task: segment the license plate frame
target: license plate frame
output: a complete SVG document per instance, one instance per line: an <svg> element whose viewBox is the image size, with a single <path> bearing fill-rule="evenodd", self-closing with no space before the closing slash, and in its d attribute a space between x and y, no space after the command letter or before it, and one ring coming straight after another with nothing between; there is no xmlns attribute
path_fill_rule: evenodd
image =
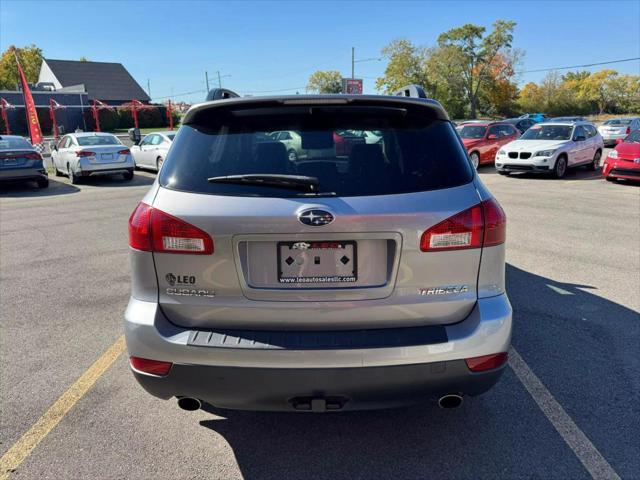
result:
<svg viewBox="0 0 640 480"><path fill-rule="evenodd" d="M280 285L305 285L342 284L347 285L356 283L358 279L358 265L357 242L353 240L330 240L326 241L285 241L277 242L276 248L277 252L277 280ZM318 272L320 269L319 265L331 263L332 256L334 268L331 272ZM311 272L306 276L302 270L303 265ZM298 275L291 275L296 267L298 267ZM289 258L293 258L292 262L284 264ZM343 257L349 260L343 263ZM342 263L341 267L338 262Z"/></svg>
<svg viewBox="0 0 640 480"><path fill-rule="evenodd" d="M115 154L111 153L102 153L100 159L103 161L113 161L115 157Z"/></svg>

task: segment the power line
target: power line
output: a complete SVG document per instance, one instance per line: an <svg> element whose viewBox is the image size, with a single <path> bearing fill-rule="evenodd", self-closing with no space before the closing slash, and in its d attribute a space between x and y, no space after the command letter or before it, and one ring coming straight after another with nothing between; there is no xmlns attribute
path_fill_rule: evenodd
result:
<svg viewBox="0 0 640 480"><path fill-rule="evenodd" d="M558 70L564 70L578 68L583 68L602 65L640 60L640 57L631 58L611 61L580 65L561 67L559 67L540 69L523 71L515 72L520 74L527 73L531 73L551 71Z"/></svg>
<svg viewBox="0 0 640 480"><path fill-rule="evenodd" d="M160 100L174 97L183 96L199 93L203 93L207 92L206 90L202 89L200 90L193 91L189 92L186 92L175 94L159 97L154 97L153 100Z"/></svg>

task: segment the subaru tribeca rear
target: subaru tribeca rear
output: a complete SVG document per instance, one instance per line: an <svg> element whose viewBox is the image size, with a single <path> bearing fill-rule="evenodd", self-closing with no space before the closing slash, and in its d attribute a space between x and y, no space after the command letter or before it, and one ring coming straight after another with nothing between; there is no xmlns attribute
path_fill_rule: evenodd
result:
<svg viewBox="0 0 640 480"><path fill-rule="evenodd" d="M505 367L510 340L512 311L504 285L506 219L502 209L478 178L446 113L437 102L423 98L337 95L224 99L193 106L186 115L155 184L132 213L129 224L132 270L132 294L124 319L131 368L138 382L152 395L165 399L176 397L183 408L196 409L203 401L220 408L283 411L337 411L389 407L439 399L442 406L458 406L463 395L480 395L496 383ZM381 139L375 144L360 143L336 153L335 132L374 132ZM295 131L301 139L301 153L294 159L274 132Z"/></svg>

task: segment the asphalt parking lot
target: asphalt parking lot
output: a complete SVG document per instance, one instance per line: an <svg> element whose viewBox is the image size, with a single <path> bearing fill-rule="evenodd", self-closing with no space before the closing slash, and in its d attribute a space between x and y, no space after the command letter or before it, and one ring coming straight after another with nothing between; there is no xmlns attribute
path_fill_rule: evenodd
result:
<svg viewBox="0 0 640 480"><path fill-rule="evenodd" d="M175 402L153 399L138 386L128 370L126 353L120 353L121 319L130 294L126 219L155 178L153 173L137 172L133 182L105 178L72 187L65 178L51 177L50 189L10 185L0 191L1 336L0 455L5 455L35 424L40 444L17 452L26 458L10 476L15 479L54 478L454 478L638 478L640 470L640 357L640 186L606 183L598 173L580 169L561 180L530 176L501 177L490 167L481 167L480 174L508 215L507 288L514 310L513 362L498 385L485 396L468 399L460 410L442 410L431 404L405 409L330 415L229 412L209 408L193 413L180 410ZM36 423L79 378L86 378L84 393L65 397L54 423ZM107 351L116 360L107 364L89 379L82 376Z"/></svg>

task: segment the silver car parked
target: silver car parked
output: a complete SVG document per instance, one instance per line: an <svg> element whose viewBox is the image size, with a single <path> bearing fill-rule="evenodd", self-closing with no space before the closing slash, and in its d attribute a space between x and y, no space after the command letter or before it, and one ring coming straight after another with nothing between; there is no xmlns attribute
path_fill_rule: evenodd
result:
<svg viewBox="0 0 640 480"><path fill-rule="evenodd" d="M605 146L615 145L617 141L623 139L633 131L640 129L640 118L636 117L628 117L624 118L617 118L608 120L598 127L598 131L603 139Z"/></svg>
<svg viewBox="0 0 640 480"><path fill-rule="evenodd" d="M511 335L512 310L504 288L506 219L503 210L478 177L445 111L438 102L421 97L348 95L229 98L225 100L198 104L189 110L157 180L129 218L129 234L132 268L132 294L123 320L131 367L138 382L152 395L165 399L176 397L181 408L196 409L205 401L220 408L318 412L378 408L437 400L443 408L460 406L463 395L480 395L496 383L505 368ZM381 138L379 143L354 145L348 153L336 153L333 133L342 130L372 131ZM313 154L311 158L292 161L284 144L271 132L298 131L302 149Z"/></svg>
<svg viewBox="0 0 640 480"><path fill-rule="evenodd" d="M109 133L93 132L89 133L84 132L64 135L58 142L51 145L51 159L56 176L67 175L72 184L76 184L82 178L107 175L122 174L124 179L128 181L134 178L134 165L130 150L114 135Z"/></svg>
<svg viewBox="0 0 640 480"><path fill-rule="evenodd" d="M163 131L161 132L152 132L146 135L139 144L132 146L131 150L136 168L140 168L151 169L159 171L175 137L176 131Z"/></svg>

